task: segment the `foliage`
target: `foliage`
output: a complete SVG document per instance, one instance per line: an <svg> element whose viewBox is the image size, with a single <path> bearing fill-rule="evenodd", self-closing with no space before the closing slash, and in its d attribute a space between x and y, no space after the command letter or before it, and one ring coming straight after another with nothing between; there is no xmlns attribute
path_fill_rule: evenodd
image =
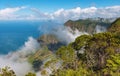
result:
<svg viewBox="0 0 120 76"><path fill-rule="evenodd" d="M61 49L60 47L56 53L56 55L62 59L64 61L69 62L74 61L75 56L74 49L68 46L62 46Z"/></svg>
<svg viewBox="0 0 120 76"><path fill-rule="evenodd" d="M76 41L72 43L72 44L74 48L74 49L79 50L84 46L86 45L87 41L89 41L91 37L90 35L83 35L78 37L74 40Z"/></svg>
<svg viewBox="0 0 120 76"><path fill-rule="evenodd" d="M5 68L0 68L0 76L16 76L14 71L10 69L11 68L6 66Z"/></svg>
<svg viewBox="0 0 120 76"><path fill-rule="evenodd" d="M36 76L36 74L29 72L27 72L29 73L24 76Z"/></svg>
<svg viewBox="0 0 120 76"><path fill-rule="evenodd" d="M109 32L118 33L120 33L120 18L119 18L115 20L108 29Z"/></svg>
<svg viewBox="0 0 120 76"><path fill-rule="evenodd" d="M102 70L104 74L105 75L110 74L108 75L115 76L120 76L120 54L114 54L116 55L112 55L108 58L110 59L107 59L106 67Z"/></svg>
<svg viewBox="0 0 120 76"><path fill-rule="evenodd" d="M60 47L56 53L57 56L61 59L62 59L63 63L63 67L70 68L72 68L74 66L70 64L74 64L76 56L75 57L75 52L73 48L70 46L62 46L61 49Z"/></svg>
<svg viewBox="0 0 120 76"><path fill-rule="evenodd" d="M74 70L75 69L61 69L57 71L59 72L55 73L55 76L96 76L95 73L94 73L90 70L83 66L85 64L81 64L80 68L79 66L78 69Z"/></svg>
<svg viewBox="0 0 120 76"><path fill-rule="evenodd" d="M60 70L58 71L56 76L97 76L116 75L120 74L120 62L120 55L116 55L120 53L120 36L118 34L107 32L103 33L101 33L90 35L83 35L77 38L76 38L75 42L69 44L69 49L68 46L61 47L57 52L57 56L61 58L66 64L75 68L67 67L67 69L63 67L62 70ZM73 62L72 60L74 60L75 64L77 67L76 69L74 65L66 62ZM83 48L84 48L83 53L80 53L78 52ZM73 54L76 56L72 59L71 54ZM70 49L71 49L75 52L71 53L70 53ZM81 72L85 70L86 71L85 73ZM84 67L81 67L79 66L83 66L84 64ZM81 62L81 64L78 63ZM79 53L79 55L77 54ZM81 68L83 69L80 69Z"/></svg>
<svg viewBox="0 0 120 76"><path fill-rule="evenodd" d="M16 75L14 71L10 69L11 68L7 66L4 68L0 68L0 76L16 76ZM27 72L29 73L24 76L36 76L36 74L29 72Z"/></svg>
<svg viewBox="0 0 120 76"><path fill-rule="evenodd" d="M54 66L56 62L57 64L58 60L56 59L50 59L52 60L48 60L44 65L44 67Z"/></svg>
<svg viewBox="0 0 120 76"><path fill-rule="evenodd" d="M46 76L48 74L46 70L42 70L41 73L41 75Z"/></svg>
<svg viewBox="0 0 120 76"><path fill-rule="evenodd" d="M108 69L114 72L116 71L120 71L120 54L114 54L116 55L111 55L109 59L107 60L107 64L106 65Z"/></svg>
<svg viewBox="0 0 120 76"><path fill-rule="evenodd" d="M116 35L115 35L111 33L105 32L107 33L103 33L95 34L93 36L88 42L85 48L86 50L85 51L87 62L87 64L91 67L96 67L96 69L99 69L97 70L104 68L106 63L106 59L111 55L115 55L113 54L117 53L118 48L120 48L120 39L117 38Z"/></svg>

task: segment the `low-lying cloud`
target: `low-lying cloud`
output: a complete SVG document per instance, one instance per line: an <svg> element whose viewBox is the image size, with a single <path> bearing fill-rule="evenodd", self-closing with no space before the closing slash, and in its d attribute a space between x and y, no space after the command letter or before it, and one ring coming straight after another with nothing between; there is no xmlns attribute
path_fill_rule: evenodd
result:
<svg viewBox="0 0 120 76"><path fill-rule="evenodd" d="M52 22L45 24L40 26L39 29L39 31L43 33L44 34L52 34L56 36L61 42L64 42L68 44L69 43L74 41L75 39L76 38L81 35L85 34L89 34L88 33L84 31L80 31L76 29L77 30L72 30L72 29L63 25L55 23L50 23Z"/></svg>
<svg viewBox="0 0 120 76"><path fill-rule="evenodd" d="M82 31L78 31L77 29L74 31L71 29L67 27L60 27L62 28L58 28L57 31L53 31L53 35L54 34L62 41L67 43L67 44L74 41L77 37L84 34L89 34L86 32Z"/></svg>
<svg viewBox="0 0 120 76"><path fill-rule="evenodd" d="M17 76L24 76L27 72L32 71L33 71L32 66L29 62L28 62L26 57L30 54L34 52L39 48L39 44L34 38L30 37L29 36L28 41L25 42L24 46L19 49L18 51L11 53L10 53L7 55L1 55L0 58L0 68L2 68L6 66L12 67L10 68L13 69L15 72Z"/></svg>
<svg viewBox="0 0 120 76"><path fill-rule="evenodd" d="M95 33L99 33L104 32L107 30L104 26L97 25L95 29Z"/></svg>

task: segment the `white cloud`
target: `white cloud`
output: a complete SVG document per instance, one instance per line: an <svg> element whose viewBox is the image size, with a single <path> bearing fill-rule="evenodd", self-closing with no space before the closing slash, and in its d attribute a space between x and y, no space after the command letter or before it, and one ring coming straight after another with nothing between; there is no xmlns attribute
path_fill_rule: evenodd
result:
<svg viewBox="0 0 120 76"><path fill-rule="evenodd" d="M27 8L25 9L30 9L28 10L32 12L31 13L27 13L27 10L25 14L17 14L15 13L22 10L20 9L24 9L26 7L24 7L8 8L0 10L0 19L14 19L12 18L17 19L32 20L55 20L62 21L66 21L70 19L75 20L82 18L88 18L99 17L108 18L115 17L119 17L120 15L120 6L112 6L108 7L100 8L94 7L82 8L78 7L71 9L64 9L62 8L52 13L40 12L43 11L35 8Z"/></svg>
<svg viewBox="0 0 120 76"><path fill-rule="evenodd" d="M64 20L72 19L75 20L80 18L89 17L87 16L92 16L97 9L98 8L93 7L82 9L79 7L76 8L67 10L61 9L52 14L54 17L54 19L58 19L59 21L59 19Z"/></svg>
<svg viewBox="0 0 120 76"><path fill-rule="evenodd" d="M77 28L74 32L71 28L65 27L60 27L62 28L57 28L57 31L54 31L53 29L52 33L56 35L58 38L60 40L67 43L68 44L74 41L77 37L81 35L88 34L87 32L82 31L78 31Z"/></svg>
<svg viewBox="0 0 120 76"><path fill-rule="evenodd" d="M14 14L22 9L27 8L23 6L21 7L10 8L0 9L0 20L7 20L5 19L9 20L7 19L13 19L18 17L18 15L16 14Z"/></svg>
<svg viewBox="0 0 120 76"><path fill-rule="evenodd" d="M86 18L101 17L106 18L119 17L120 15L120 6L110 6L112 7L107 7L101 8L93 7L83 8L77 7L72 9L68 9L66 10L62 8L52 13L46 13L48 14L43 13L38 10L37 9L37 14L40 14L36 16L40 18L41 17L44 19L49 19L62 21L66 21L70 19L75 20L82 18ZM36 10L32 11L35 12L36 12Z"/></svg>
<svg viewBox="0 0 120 76"><path fill-rule="evenodd" d="M20 10L21 9L26 8L24 7L18 7L14 8L7 8L0 10L0 14L11 14L15 12Z"/></svg>
<svg viewBox="0 0 120 76"><path fill-rule="evenodd" d="M64 20L65 21L70 19L75 20L81 18L88 18L99 17L108 18L115 17L119 17L120 15L120 6L110 6L112 7L99 8L93 7L85 8L83 9L79 7L72 9L67 10L61 9L52 14L54 18L55 19L60 20Z"/></svg>

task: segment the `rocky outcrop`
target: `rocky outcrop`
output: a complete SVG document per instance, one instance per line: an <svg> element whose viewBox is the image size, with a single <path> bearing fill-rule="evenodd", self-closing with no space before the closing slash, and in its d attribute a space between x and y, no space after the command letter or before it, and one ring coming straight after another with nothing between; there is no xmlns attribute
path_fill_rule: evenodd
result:
<svg viewBox="0 0 120 76"><path fill-rule="evenodd" d="M38 42L40 43L42 47L47 46L49 50L54 51L55 51L60 47L64 45L65 45L65 43L60 41L55 35L51 34L44 34L46 35L42 35L39 39L38 37Z"/></svg>

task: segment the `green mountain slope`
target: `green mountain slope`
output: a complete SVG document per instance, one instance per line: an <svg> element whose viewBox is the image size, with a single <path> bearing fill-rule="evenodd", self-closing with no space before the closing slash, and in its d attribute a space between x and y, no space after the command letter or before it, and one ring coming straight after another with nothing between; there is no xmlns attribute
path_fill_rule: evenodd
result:
<svg viewBox="0 0 120 76"><path fill-rule="evenodd" d="M71 20L67 21L64 25L68 27L69 27L74 30L77 29L77 30L91 33L94 33L97 25L106 27L107 28L109 26L111 22L108 20L107 19L105 20L101 18L100 18L96 20L94 19L81 19L74 21Z"/></svg>
<svg viewBox="0 0 120 76"><path fill-rule="evenodd" d="M120 18L119 18L115 20L108 29L109 32L118 33L120 32Z"/></svg>

